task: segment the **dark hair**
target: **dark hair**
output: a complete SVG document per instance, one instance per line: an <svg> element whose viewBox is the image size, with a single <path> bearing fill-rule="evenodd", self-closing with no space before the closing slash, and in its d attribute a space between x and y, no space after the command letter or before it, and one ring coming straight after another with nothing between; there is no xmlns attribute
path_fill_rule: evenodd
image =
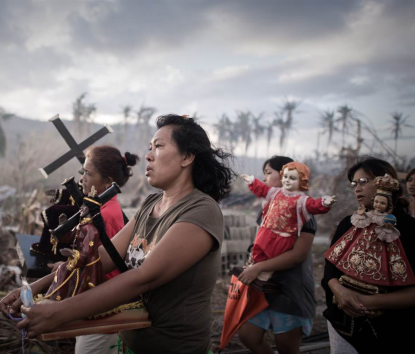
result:
<svg viewBox="0 0 415 354"><path fill-rule="evenodd" d="M368 156L364 156L358 160L356 164L349 168L347 176L350 182L352 181L354 175L359 169L363 169L367 174L374 178L388 174L393 178L398 179L397 174L395 170L390 163L380 159ZM395 207L401 207L405 208L409 205L407 201L403 198L403 189L399 184L399 189L392 193L392 202Z"/></svg>
<svg viewBox="0 0 415 354"><path fill-rule="evenodd" d="M233 157L232 154L228 153L221 149L213 149L206 131L192 118L171 114L157 117L157 128L159 129L168 125L173 125L172 133L172 137L181 153L190 153L195 155L192 172L193 182L196 188L212 197L217 202L228 196L231 190L231 183L236 174L228 165L229 159Z"/></svg>
<svg viewBox="0 0 415 354"><path fill-rule="evenodd" d="M265 161L262 169L265 174L265 169L267 165L268 164L275 170L279 172L281 171L283 166L293 161L291 158L283 156L279 156L275 155Z"/></svg>
<svg viewBox="0 0 415 354"><path fill-rule="evenodd" d="M107 178L109 177L121 187L128 181L129 177L134 175L130 166L134 166L139 160L137 155L126 152L124 158L117 148L107 145L102 146L97 146L93 147L87 151L86 157L90 159L102 178Z"/></svg>
<svg viewBox="0 0 415 354"><path fill-rule="evenodd" d="M376 195L372 198L372 205L373 207L375 197L377 196L381 196L386 198L388 202L387 205L387 211L391 210L393 207L392 199L391 196L383 193L378 192L378 193L374 194Z"/></svg>
<svg viewBox="0 0 415 354"><path fill-rule="evenodd" d="M409 178L413 175L415 174L415 168L411 170L410 170L407 175L405 181L408 182Z"/></svg>

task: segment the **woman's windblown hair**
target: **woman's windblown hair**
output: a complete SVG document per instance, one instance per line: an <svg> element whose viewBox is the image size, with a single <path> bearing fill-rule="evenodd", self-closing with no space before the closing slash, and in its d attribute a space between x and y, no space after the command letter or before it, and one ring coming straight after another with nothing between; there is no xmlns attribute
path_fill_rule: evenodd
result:
<svg viewBox="0 0 415 354"><path fill-rule="evenodd" d="M161 116L157 119L157 125L158 129L164 126L171 125L175 126L172 132L172 137L181 153L189 153L195 155L192 173L194 186L198 189L212 197L217 202L228 196L231 190L231 183L236 174L229 166L229 160L234 156L220 148L217 149L213 148L206 132L193 118L188 118L184 116L170 114Z"/></svg>

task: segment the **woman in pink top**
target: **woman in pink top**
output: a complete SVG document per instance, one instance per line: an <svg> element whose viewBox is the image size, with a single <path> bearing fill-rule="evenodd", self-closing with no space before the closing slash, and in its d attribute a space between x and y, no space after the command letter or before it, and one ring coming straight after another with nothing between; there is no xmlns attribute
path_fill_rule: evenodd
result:
<svg viewBox="0 0 415 354"><path fill-rule="evenodd" d="M111 186L112 182L116 182L120 187L124 186L132 174L132 170L130 166L134 166L139 159L137 155L126 152L124 157L117 148L110 146L96 146L87 151L86 158L82 170L83 174L80 181L85 195L89 193L93 185L99 195ZM116 195L113 198L101 207L101 213L104 220L107 234L110 239L114 236L124 227L124 221L122 211ZM107 274L107 279L111 278L118 274L118 269Z"/></svg>
<svg viewBox="0 0 415 354"><path fill-rule="evenodd" d="M116 182L120 187L124 186L133 173L130 166L134 166L139 160L138 156L127 151L123 157L117 148L110 146L96 146L87 151L86 158L82 170L83 174L80 181L85 195L88 195L93 185L99 195L111 186L112 182ZM118 352L116 348L111 349L109 347L117 344L118 337L116 333L113 334L100 334L77 337L76 342L75 353L80 354L96 352L101 354ZM101 214L103 218L107 235L110 239L118 233L124 226L124 221L122 211L116 195L101 207ZM113 278L120 273L117 269L105 275L107 279Z"/></svg>
<svg viewBox="0 0 415 354"><path fill-rule="evenodd" d="M119 150L111 146L106 145L93 147L87 151L85 161L81 170L82 176L80 181L84 194L88 195L93 185L99 195L111 186L112 182L116 182L120 187L124 186L133 173L131 167L135 165L139 159L137 155L126 152L123 157ZM76 354L92 353L98 352L101 354L112 353L116 353L117 349L110 349L110 346L117 344L117 333L113 334L100 334L77 337L75 351ZM110 239L118 233L125 225L122 211L116 195L101 207L101 214L105 224L106 233ZM121 273L116 269L111 272L106 274L106 279L112 278ZM52 272L55 271L62 262L54 264Z"/></svg>

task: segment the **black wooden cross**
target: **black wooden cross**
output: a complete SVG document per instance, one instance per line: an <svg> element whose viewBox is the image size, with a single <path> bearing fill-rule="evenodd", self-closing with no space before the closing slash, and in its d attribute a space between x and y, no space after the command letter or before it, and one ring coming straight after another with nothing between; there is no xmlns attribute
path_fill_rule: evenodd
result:
<svg viewBox="0 0 415 354"><path fill-rule="evenodd" d="M70 151L69 151L50 164L44 168L40 168L39 170L46 179L50 174L75 157L78 159L81 164L83 164L85 159L84 150L103 137L109 133L113 132L112 128L108 125L106 125L98 131L89 137L79 144L76 143L76 142L59 117L59 114L58 114L48 120L54 124L60 134L66 142L70 148Z"/></svg>

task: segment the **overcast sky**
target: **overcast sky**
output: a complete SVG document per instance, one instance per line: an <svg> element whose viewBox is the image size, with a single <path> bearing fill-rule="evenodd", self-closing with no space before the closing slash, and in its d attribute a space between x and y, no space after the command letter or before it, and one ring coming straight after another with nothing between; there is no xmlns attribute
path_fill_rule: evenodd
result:
<svg viewBox="0 0 415 354"><path fill-rule="evenodd" d="M409 116L408 124L415 124L415 2L404 0L377 1L289 0L284 1L238 0L164 0L98 0L79 1L51 0L0 0L0 106L23 117L44 120L59 112L62 118L71 118L72 103L82 92L88 92L87 101L97 105L97 122L115 123L122 120L121 106L129 104L137 108L143 103L156 107L158 114L172 113L191 114L197 111L204 123L213 124L223 112L234 118L236 110L249 110L256 114L264 111L270 120L287 98L302 101L295 119L295 131L291 134L285 154L305 156L315 149L320 113L325 110L334 110L340 105L348 104L361 113L364 120L370 119L392 147L393 143L387 130L392 112L399 111ZM399 152L413 157L415 129L404 129L404 137L399 143ZM271 153L280 153L276 147Z"/></svg>

